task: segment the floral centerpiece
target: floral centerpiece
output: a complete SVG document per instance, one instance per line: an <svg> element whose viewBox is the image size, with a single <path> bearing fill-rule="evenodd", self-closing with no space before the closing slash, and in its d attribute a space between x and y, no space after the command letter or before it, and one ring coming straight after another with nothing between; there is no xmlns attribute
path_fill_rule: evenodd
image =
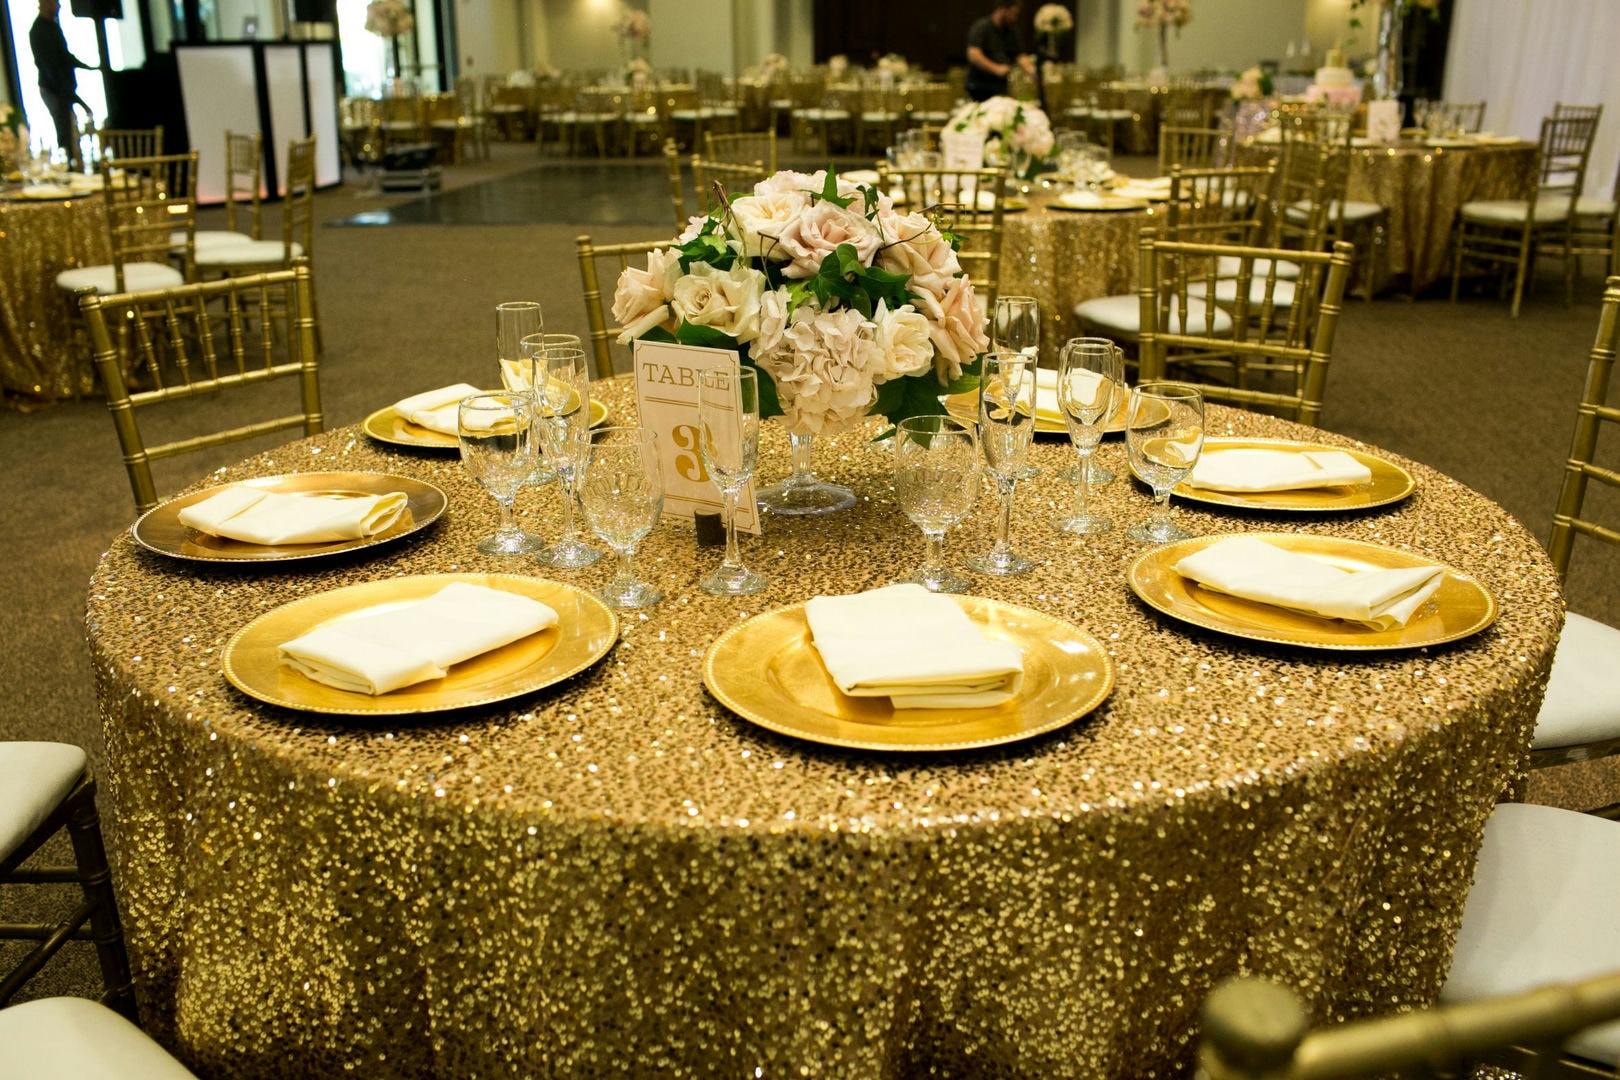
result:
<svg viewBox="0 0 1620 1080"><path fill-rule="evenodd" d="M640 57L631 58L624 66L622 72L626 83L633 86L640 87L647 83L653 73L653 67L647 59Z"/></svg>
<svg viewBox="0 0 1620 1080"><path fill-rule="evenodd" d="M1032 179L1052 153L1055 141L1048 117L1036 103L996 95L982 102L970 102L958 107L947 122L947 128L958 132L973 131L985 139L987 160L1010 156L1014 174L1024 179Z"/></svg>
<svg viewBox="0 0 1620 1080"><path fill-rule="evenodd" d="M1244 70L1230 88L1230 96L1235 101L1253 101L1269 97L1273 91L1273 81L1270 75L1257 66Z"/></svg>
<svg viewBox="0 0 1620 1080"><path fill-rule="evenodd" d="M895 78L899 78L907 74L909 70L909 64L901 55L891 52L883 56L877 61L876 68L880 73L887 74Z"/></svg>
<svg viewBox="0 0 1620 1080"><path fill-rule="evenodd" d="M8 172L17 167L28 143L23 111L17 106L7 103L0 103L0 169Z"/></svg>
<svg viewBox="0 0 1620 1080"><path fill-rule="evenodd" d="M614 25L615 34L622 40L633 41L644 41L650 37L650 19L646 12L635 9L628 9L621 13Z"/></svg>
<svg viewBox="0 0 1620 1080"><path fill-rule="evenodd" d="M847 75L850 65L849 57L844 54L836 54L828 58L827 65L828 77L833 80L841 80Z"/></svg>
<svg viewBox="0 0 1620 1080"><path fill-rule="evenodd" d="M1046 3L1036 10L1033 22L1036 33L1042 38L1045 55L1057 58L1059 39L1073 29L1074 22L1072 14L1065 5L1057 3Z"/></svg>
<svg viewBox="0 0 1620 1080"><path fill-rule="evenodd" d="M977 356L989 346L972 286L956 255L956 238L942 233L924 214L898 212L887 194L822 171L810 175L784 170L757 184L750 195L722 199L719 208L693 220L674 246L652 252L645 268L627 267L618 280L611 313L621 326L620 344L640 339L737 350L742 361L770 377L759 379L761 417L781 415L794 442L794 478L820 485L809 472L810 438L851 427L867 415L883 415L896 424L908 416L943 413L940 396L976 387Z"/></svg>
<svg viewBox="0 0 1620 1080"><path fill-rule="evenodd" d="M367 31L388 41L392 60L392 75L398 77L401 71L401 36L410 33L414 27L414 12L406 0L372 0L367 6L364 26Z"/></svg>
<svg viewBox="0 0 1620 1080"><path fill-rule="evenodd" d="M1136 26L1143 29L1156 29L1158 36L1158 67L1168 70L1168 32L1173 26L1178 32L1191 20L1190 0L1142 0L1137 9Z"/></svg>

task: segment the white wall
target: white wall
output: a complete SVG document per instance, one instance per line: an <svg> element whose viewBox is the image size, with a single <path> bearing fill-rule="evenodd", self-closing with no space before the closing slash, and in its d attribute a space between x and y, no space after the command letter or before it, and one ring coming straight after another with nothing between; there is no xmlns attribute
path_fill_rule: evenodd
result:
<svg viewBox="0 0 1620 1080"><path fill-rule="evenodd" d="M1170 30L1168 53L1171 74L1206 69L1235 72L1264 60L1284 61L1290 42L1298 43L1305 37L1305 0L1197 0L1191 5L1192 19L1182 30ZM1157 64L1158 31L1135 28L1136 0L1116 0L1118 56L1128 71L1144 72Z"/></svg>
<svg viewBox="0 0 1620 1080"><path fill-rule="evenodd" d="M733 44L734 10L733 0L648 0L647 9L652 28L649 57L655 69L668 68L698 69L733 74L734 52Z"/></svg>

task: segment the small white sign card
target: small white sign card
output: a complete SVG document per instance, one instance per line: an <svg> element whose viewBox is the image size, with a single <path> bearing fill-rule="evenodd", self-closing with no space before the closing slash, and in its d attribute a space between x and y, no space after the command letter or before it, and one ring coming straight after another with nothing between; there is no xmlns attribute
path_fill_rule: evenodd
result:
<svg viewBox="0 0 1620 1080"><path fill-rule="evenodd" d="M737 371L740 362L737 351L637 340L633 351L638 411L642 426L657 432L665 489L663 516L691 521L698 510L722 511L721 494L708 475L701 456L699 406L701 372L712 370ZM739 493L735 522L738 529L757 535L761 532L752 479Z"/></svg>
<svg viewBox="0 0 1620 1080"><path fill-rule="evenodd" d="M984 161L985 137L971 129L960 131L947 127L940 135L942 154L942 168L947 171L958 170L982 170L985 166ZM957 177L942 177L940 181L946 200L957 200ZM964 179L961 200L964 204L974 193L977 183L972 179Z"/></svg>
<svg viewBox="0 0 1620 1080"><path fill-rule="evenodd" d="M1377 143L1395 143L1399 141L1401 126L1401 106L1398 101L1371 101L1366 105L1367 115L1367 133L1370 140Z"/></svg>

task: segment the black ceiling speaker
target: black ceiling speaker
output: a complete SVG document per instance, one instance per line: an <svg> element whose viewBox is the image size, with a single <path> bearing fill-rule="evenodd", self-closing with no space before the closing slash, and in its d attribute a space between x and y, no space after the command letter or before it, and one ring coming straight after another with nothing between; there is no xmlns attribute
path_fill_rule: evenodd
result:
<svg viewBox="0 0 1620 1080"><path fill-rule="evenodd" d="M81 18L104 19L121 19L123 15L122 0L71 0L71 10L73 15Z"/></svg>

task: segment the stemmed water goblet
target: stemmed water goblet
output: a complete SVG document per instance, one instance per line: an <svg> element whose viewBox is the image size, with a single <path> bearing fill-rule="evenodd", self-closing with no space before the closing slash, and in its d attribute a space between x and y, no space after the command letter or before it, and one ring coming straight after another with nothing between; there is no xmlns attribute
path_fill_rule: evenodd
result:
<svg viewBox="0 0 1620 1080"><path fill-rule="evenodd" d="M1091 511L1089 507L1090 462L1120 396L1123 383L1123 362L1118 350L1108 342L1072 340L1064 345L1060 356L1057 396L1070 439L1079 459L1075 469L1076 509L1072 515L1060 515L1053 520L1054 527L1064 532L1083 535L1105 532L1113 527L1110 520Z"/></svg>
<svg viewBox="0 0 1620 1080"><path fill-rule="evenodd" d="M559 478L564 512L562 533L557 541L537 554L537 560L547 566L575 569L592 565L601 558L601 552L581 539L575 512L580 465L587 445L590 378L584 351L575 347L545 348L543 375L538 354L533 357L532 385L546 454Z"/></svg>
<svg viewBox="0 0 1620 1080"><path fill-rule="evenodd" d="M995 482L1000 502L996 539L990 551L969 558L968 566L981 572L1002 575L1021 574L1033 569L1034 562L1013 550L1009 542L1011 511L1017 482L1024 474L1034 429L1036 380L1034 359L1018 353L996 352L987 354L982 363L978 417L980 441L988 472Z"/></svg>
<svg viewBox="0 0 1620 1080"><path fill-rule="evenodd" d="M1154 490L1155 508L1152 517L1128 530L1127 537L1142 542L1160 544L1191 537L1191 533L1172 523L1169 506L1169 493L1192 470L1200 454L1204 433L1204 404L1201 392L1194 386L1170 382L1147 382L1132 389L1127 411L1126 428L1127 447L1133 471Z"/></svg>
<svg viewBox="0 0 1620 1080"><path fill-rule="evenodd" d="M514 499L533 468L533 405L526 394L506 392L469 394L458 406L458 435L462 464L471 476L495 498L500 508L500 523L496 533L477 542L478 550L487 554L515 555L536 552L544 542L516 526L513 513Z"/></svg>
<svg viewBox="0 0 1620 1080"><path fill-rule="evenodd" d="M971 509L978 493L980 463L978 446L972 426L947 416L927 415L907 418L898 423L894 439L896 494L901 509L922 531L927 544L924 565L902 582L921 584L933 592L959 593L968 591L970 582L950 569L944 561L944 539L947 529L964 518Z"/></svg>
<svg viewBox="0 0 1620 1080"><path fill-rule="evenodd" d="M726 533L726 550L721 566L698 582L702 591L714 595L749 595L763 590L767 583L766 577L745 567L740 557L736 540L735 518L739 494L752 475L757 461L759 421L758 373L750 367L740 367L735 370L709 370L700 375L700 453L706 471L721 492Z"/></svg>
<svg viewBox="0 0 1620 1080"><path fill-rule="evenodd" d="M587 433L577 481L580 504L593 531L616 553L619 562L613 579L596 593L615 609L634 609L652 606L663 598L662 591L636 577L633 561L636 546L653 530L662 512L663 482L655 432L640 427L608 427Z"/></svg>

